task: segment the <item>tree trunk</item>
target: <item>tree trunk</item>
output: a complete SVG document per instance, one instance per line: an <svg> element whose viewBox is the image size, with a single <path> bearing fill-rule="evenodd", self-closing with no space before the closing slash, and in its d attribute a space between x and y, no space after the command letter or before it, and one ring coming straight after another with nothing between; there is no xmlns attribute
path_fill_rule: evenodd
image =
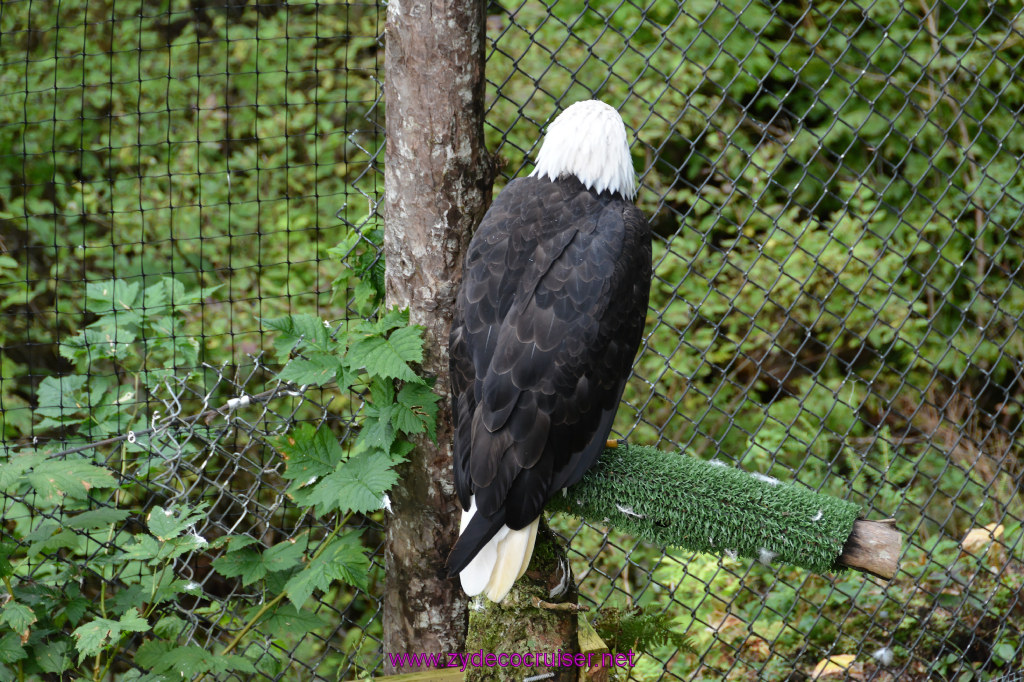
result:
<svg viewBox="0 0 1024 682"><path fill-rule="evenodd" d="M448 360L448 337L465 249L490 200L492 173L483 143L485 11L481 0L394 0L388 5L385 54L386 146L385 180L386 220L384 243L388 307L409 307L411 323L425 327L424 372L436 380L435 390L442 396L436 445L423 438L400 470L401 478L391 493L393 512L389 521L385 551L386 580L383 615L385 652L462 652L467 629L467 600L457 580L447 579L444 564L458 531L458 507L451 475L451 423Z"/></svg>

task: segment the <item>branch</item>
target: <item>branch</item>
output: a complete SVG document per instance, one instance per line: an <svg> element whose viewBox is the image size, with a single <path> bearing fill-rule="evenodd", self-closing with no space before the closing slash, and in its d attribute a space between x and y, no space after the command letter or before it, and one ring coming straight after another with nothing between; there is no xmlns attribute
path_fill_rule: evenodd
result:
<svg viewBox="0 0 1024 682"><path fill-rule="evenodd" d="M549 502L548 509L568 513L596 524L605 524L654 544L680 547L700 552L755 559L765 564L782 561L820 574L852 567L887 579L896 574L902 537L889 523L858 520L860 509L857 504L758 474L751 474L717 461L706 461L645 446L621 445L606 451L580 482Z"/></svg>

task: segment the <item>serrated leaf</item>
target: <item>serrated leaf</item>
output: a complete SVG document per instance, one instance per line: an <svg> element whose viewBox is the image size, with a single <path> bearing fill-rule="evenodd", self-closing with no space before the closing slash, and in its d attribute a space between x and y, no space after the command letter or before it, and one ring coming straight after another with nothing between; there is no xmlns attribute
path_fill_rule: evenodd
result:
<svg viewBox="0 0 1024 682"><path fill-rule="evenodd" d="M159 281L144 289L141 308L149 314L156 312L165 307L172 298L173 290L173 284L176 280L169 278L163 278Z"/></svg>
<svg viewBox="0 0 1024 682"><path fill-rule="evenodd" d="M414 444L406 440L397 440L392 446L390 453L390 458L393 464L397 465L398 464L407 461L407 457L415 447Z"/></svg>
<svg viewBox="0 0 1024 682"><path fill-rule="evenodd" d="M349 361L352 366L363 366L370 376L399 379L405 381L419 383L425 382L412 369L408 364L422 361L422 341L419 328L413 327L404 327L393 332L389 337L371 336L357 341L350 346Z"/></svg>
<svg viewBox="0 0 1024 682"><path fill-rule="evenodd" d="M161 647L152 647L145 652L145 660L149 661L153 672L160 673L174 672L184 679L191 679L212 669L216 656L212 653L196 645L180 646L173 646L169 648Z"/></svg>
<svg viewBox="0 0 1024 682"><path fill-rule="evenodd" d="M154 537L140 533L134 537L135 542L127 546L121 556L129 560L136 560L148 562L156 558L160 551L160 545Z"/></svg>
<svg viewBox="0 0 1024 682"><path fill-rule="evenodd" d="M338 373L342 371L344 363L339 357L324 353L310 353L307 358L294 358L283 368L279 375L280 379L302 385L314 385L318 386L330 383L336 379Z"/></svg>
<svg viewBox="0 0 1024 682"><path fill-rule="evenodd" d="M331 346L330 336L323 320L317 316L306 314L292 315L263 321L263 325L268 329L281 332L274 342L275 349L280 356L286 356L300 343L317 350L328 351Z"/></svg>
<svg viewBox="0 0 1024 682"><path fill-rule="evenodd" d="M27 653L22 646L19 636L12 632L0 637L0 663L14 663L27 657Z"/></svg>
<svg viewBox="0 0 1024 682"><path fill-rule="evenodd" d="M70 530L63 530L51 535L43 538L32 543L26 551L26 557L31 559L44 552L52 552L61 549L77 550L81 547L83 540L82 536Z"/></svg>
<svg viewBox="0 0 1024 682"><path fill-rule="evenodd" d="M228 552L238 551L244 548L258 543L259 541L251 536L245 535L236 535L234 536L224 536L218 539L222 545L225 540L229 547Z"/></svg>
<svg viewBox="0 0 1024 682"><path fill-rule="evenodd" d="M154 626L154 634L159 637L174 640L185 631L187 624L183 619L173 615L162 617Z"/></svg>
<svg viewBox="0 0 1024 682"><path fill-rule="evenodd" d="M292 576L285 587L289 599L297 609L301 608L315 590L326 591L335 580L339 580L362 589L366 589L370 567L368 558L361 545L358 533L350 532L331 541L329 545L301 571Z"/></svg>
<svg viewBox="0 0 1024 682"><path fill-rule="evenodd" d="M263 553L263 560L268 572L274 572L288 570L300 564L305 553L306 546L305 535L298 538L280 541Z"/></svg>
<svg viewBox="0 0 1024 682"><path fill-rule="evenodd" d="M143 643L136 652L135 661L138 665L151 669L153 673L162 674L169 673L186 679L190 679L207 672L221 673L228 672L256 673L252 662L242 656L215 654L197 645L177 646L171 642L156 640Z"/></svg>
<svg viewBox="0 0 1024 682"><path fill-rule="evenodd" d="M6 603L0 611L0 623L8 625L19 637L22 644L26 643L29 637L31 625L38 621L35 614L29 606L16 601L11 600Z"/></svg>
<svg viewBox="0 0 1024 682"><path fill-rule="evenodd" d="M369 323L361 328L372 334L380 335L397 328L409 326L409 312L407 308L399 309L395 308L391 308L384 313L377 321Z"/></svg>
<svg viewBox="0 0 1024 682"><path fill-rule="evenodd" d="M237 577L241 578L244 587L264 577L268 571L263 563L261 554L251 549L244 549L236 551L230 552L214 560L213 565L214 569L223 576L228 578Z"/></svg>
<svg viewBox="0 0 1024 682"><path fill-rule="evenodd" d="M161 541L167 541L180 536L189 528L199 521L204 518L206 505L201 505L193 510L176 506L165 508L158 506L154 507L147 518L148 530Z"/></svg>
<svg viewBox="0 0 1024 682"><path fill-rule="evenodd" d="M66 597L64 602L58 609L55 619L58 623L65 617L69 625L75 625L81 621L92 603L82 596L76 585L74 585L67 590L68 593L74 592L70 597Z"/></svg>
<svg viewBox="0 0 1024 682"><path fill-rule="evenodd" d="M38 404L34 412L38 415L48 417L59 418L84 409L90 405L82 393L88 378L84 374L59 377L46 377L40 383L37 389L36 396Z"/></svg>
<svg viewBox="0 0 1024 682"><path fill-rule="evenodd" d="M364 513L381 508L384 494L399 479L388 457L378 452L362 452L340 465L337 470L317 484L310 498L310 503L317 505L318 513L322 514L336 509L343 512L352 511L356 513Z"/></svg>
<svg viewBox="0 0 1024 682"><path fill-rule="evenodd" d="M395 412L394 424L400 430L407 434L414 434L426 431L431 439L436 441L436 421L438 409L437 404L440 398L430 387L425 384L406 383L400 390L397 399L400 409Z"/></svg>
<svg viewBox="0 0 1024 682"><path fill-rule="evenodd" d="M162 640L148 640L139 646L135 653L134 660L135 664L143 668L149 669L155 672L163 672L162 668L165 655L177 647L173 642Z"/></svg>
<svg viewBox="0 0 1024 682"><path fill-rule="evenodd" d="M28 480L42 498L48 501L59 500L65 496L75 499L85 499L92 488L108 488L116 486L116 481L110 471L81 459L69 459L67 460L47 460L36 465L28 475Z"/></svg>
<svg viewBox="0 0 1024 682"><path fill-rule="evenodd" d="M123 632L142 632L148 630L150 626L147 620L143 617L135 609L131 609L121 617L118 622Z"/></svg>
<svg viewBox="0 0 1024 682"><path fill-rule="evenodd" d="M218 653L211 668L213 672L219 673L234 672L253 674L256 672L256 668L250 660L242 656L231 654L226 655Z"/></svg>
<svg viewBox="0 0 1024 682"><path fill-rule="evenodd" d="M271 443L287 461L286 471L281 475L286 479L300 481L303 485L312 478L326 475L335 469L337 465L344 457L344 453L334 434L326 427L315 428L306 422L287 435L274 439Z"/></svg>
<svg viewBox="0 0 1024 682"><path fill-rule="evenodd" d="M261 553L249 548L229 552L213 561L213 565L216 571L226 577L241 577L244 585L248 585L272 573L291 569L300 563L305 551L305 541L284 540Z"/></svg>
<svg viewBox="0 0 1024 682"><path fill-rule="evenodd" d="M381 451L388 452L398 435L395 425L395 413L400 409L398 405L389 402L367 404L364 409L364 419L356 443L357 447L369 450L377 449Z"/></svg>
<svg viewBox="0 0 1024 682"><path fill-rule="evenodd" d="M325 626L329 623L323 618L313 613L296 609L293 605L286 603L278 608L270 615L259 622L259 630L275 637L282 637L297 633L307 633L317 628ZM251 619L259 607L254 607L246 616Z"/></svg>
<svg viewBox="0 0 1024 682"><path fill-rule="evenodd" d="M88 530L105 529L110 525L120 523L129 516L129 511L113 508L101 508L81 513L69 519L65 522L65 526L72 529Z"/></svg>
<svg viewBox="0 0 1024 682"><path fill-rule="evenodd" d="M187 581L177 577L170 571L157 571L147 575L143 575L140 580L140 586L145 594L148 595L148 604L159 604L176 598L180 593L185 591Z"/></svg>
<svg viewBox="0 0 1024 682"><path fill-rule="evenodd" d="M108 611L115 613L124 613L133 608L138 609L143 608L148 601L149 595L140 584L132 584L118 590L112 597L108 598ZM138 582L137 575L130 580Z"/></svg>
<svg viewBox="0 0 1024 682"><path fill-rule="evenodd" d="M135 305L141 285L137 282L129 282L125 280L110 280L102 282L91 282L86 284L86 310L100 315L129 310Z"/></svg>
<svg viewBox="0 0 1024 682"><path fill-rule="evenodd" d="M174 678L170 675L164 674L148 673L144 673L136 669L130 669L119 677L119 682L173 682Z"/></svg>
<svg viewBox="0 0 1024 682"><path fill-rule="evenodd" d="M97 655L107 644L118 641L124 632L143 632L149 629L148 621L141 617L136 608L131 608L118 620L99 618L75 629L72 634L77 639L76 646L79 652L79 664L85 657Z"/></svg>
<svg viewBox="0 0 1024 682"><path fill-rule="evenodd" d="M36 645L33 649L34 659L43 673L60 673L70 668L72 663L69 653L70 642L60 640Z"/></svg>
<svg viewBox="0 0 1024 682"><path fill-rule="evenodd" d="M0 465L0 491L6 491L11 490L18 484L22 482L25 473L41 462L45 461L46 457L45 453L33 452L29 452L25 454L20 454L12 457L7 461Z"/></svg>

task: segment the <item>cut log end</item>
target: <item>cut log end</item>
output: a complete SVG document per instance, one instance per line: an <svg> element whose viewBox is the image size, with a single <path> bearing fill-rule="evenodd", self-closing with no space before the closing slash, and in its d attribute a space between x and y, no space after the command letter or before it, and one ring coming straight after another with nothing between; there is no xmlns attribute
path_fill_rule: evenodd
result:
<svg viewBox="0 0 1024 682"><path fill-rule="evenodd" d="M852 530L836 563L860 571L888 580L893 578L898 570L902 544L902 534L896 529L894 520L871 521L862 519L854 522Z"/></svg>

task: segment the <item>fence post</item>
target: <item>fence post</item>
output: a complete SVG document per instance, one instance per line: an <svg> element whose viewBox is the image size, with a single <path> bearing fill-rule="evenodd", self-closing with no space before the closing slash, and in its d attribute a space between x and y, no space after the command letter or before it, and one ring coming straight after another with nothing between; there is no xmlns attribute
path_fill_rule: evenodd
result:
<svg viewBox="0 0 1024 682"><path fill-rule="evenodd" d="M437 381L435 388L442 396L436 445L424 437L401 469L401 479L391 493L393 509L388 525L385 555L386 575L383 620L385 653L462 651L467 628L467 601L457 582L447 578L443 566L458 530L458 507L451 476L451 427L447 344L463 253L490 200L492 169L483 144L485 4L480 0L395 0L388 4L385 53L386 149L385 178L386 218L385 242L387 306L409 307L411 323L424 326L426 343L423 370Z"/></svg>

